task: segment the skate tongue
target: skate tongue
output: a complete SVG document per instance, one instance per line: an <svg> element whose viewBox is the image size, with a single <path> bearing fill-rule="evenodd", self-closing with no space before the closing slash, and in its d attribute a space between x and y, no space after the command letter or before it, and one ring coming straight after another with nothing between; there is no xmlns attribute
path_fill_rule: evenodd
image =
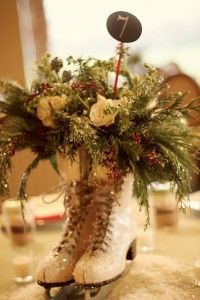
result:
<svg viewBox="0 0 200 300"><path fill-rule="evenodd" d="M80 159L80 176L82 180L87 179L89 178L92 168L92 161L91 157L88 152L88 151L82 148L81 147L79 151Z"/></svg>

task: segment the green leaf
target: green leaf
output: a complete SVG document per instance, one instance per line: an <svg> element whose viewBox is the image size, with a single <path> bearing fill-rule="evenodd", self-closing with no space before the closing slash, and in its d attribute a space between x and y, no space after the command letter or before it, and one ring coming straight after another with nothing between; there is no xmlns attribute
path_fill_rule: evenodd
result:
<svg viewBox="0 0 200 300"><path fill-rule="evenodd" d="M59 175L60 175L60 173L57 162L56 155L57 154L53 154L49 159L51 165L55 172Z"/></svg>

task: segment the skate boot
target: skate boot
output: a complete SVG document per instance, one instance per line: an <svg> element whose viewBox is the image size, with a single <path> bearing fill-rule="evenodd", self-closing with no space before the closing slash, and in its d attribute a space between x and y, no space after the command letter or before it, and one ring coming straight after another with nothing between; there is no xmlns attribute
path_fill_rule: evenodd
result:
<svg viewBox="0 0 200 300"><path fill-rule="evenodd" d="M73 275L72 275L75 265L82 255L87 247L89 240L89 236L92 229L91 225L94 220L95 214L95 209L91 206L93 194L95 187L95 183L82 182L76 182L74 187L71 187L71 194L66 197L68 197L67 201L68 205L66 215L67 213L67 218L62 238L56 247L44 259L40 264L37 273L37 283L47 288L67 285L73 281Z"/></svg>
<svg viewBox="0 0 200 300"><path fill-rule="evenodd" d="M125 271L127 254L129 254L129 258L133 259L135 256L136 228L134 220L132 193L132 177L128 175L120 187L116 188L114 184L112 189L105 183L102 187L93 203L97 208L93 230L90 236L89 244L83 255L77 263L74 270L74 277L77 284L89 289L106 285L119 278ZM129 251L131 248L132 252Z"/></svg>

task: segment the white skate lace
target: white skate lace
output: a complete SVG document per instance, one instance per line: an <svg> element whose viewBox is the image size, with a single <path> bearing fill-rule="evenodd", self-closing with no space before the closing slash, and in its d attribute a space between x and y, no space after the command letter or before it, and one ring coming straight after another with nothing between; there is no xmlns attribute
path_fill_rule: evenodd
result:
<svg viewBox="0 0 200 300"><path fill-rule="evenodd" d="M68 192L65 197L65 208L67 217L67 221L62 238L58 246L54 250L54 254L57 255L64 247L68 253L72 253L75 248L83 225L86 217L89 211L92 201L94 190L96 187L96 183L90 182L86 180L82 180L78 182L75 182L68 188Z"/></svg>
<svg viewBox="0 0 200 300"><path fill-rule="evenodd" d="M103 182L100 188L96 192L96 200L95 200L97 207L96 217L95 221L93 225L93 230L91 235L89 245L87 251L92 255L98 250L106 252L112 237L112 227L113 209L116 204L117 206L117 195L122 185L113 185L107 184Z"/></svg>

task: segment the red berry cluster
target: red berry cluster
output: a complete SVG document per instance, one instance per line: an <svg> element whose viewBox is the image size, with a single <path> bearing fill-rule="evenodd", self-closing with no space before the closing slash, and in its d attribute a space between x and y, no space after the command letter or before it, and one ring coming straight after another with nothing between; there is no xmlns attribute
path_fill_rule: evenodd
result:
<svg viewBox="0 0 200 300"><path fill-rule="evenodd" d="M45 83L41 83L41 84L36 92L30 94L29 97L29 101L33 100L36 96L38 96L42 94L46 94L47 90L52 87L49 85L51 84Z"/></svg>
<svg viewBox="0 0 200 300"><path fill-rule="evenodd" d="M145 158L146 158L149 165L153 167L159 165L160 163L159 158L158 160L159 154L157 153L156 152L154 148L152 151L147 153L145 156Z"/></svg>
<svg viewBox="0 0 200 300"><path fill-rule="evenodd" d="M108 169L107 173L108 177L112 179L117 181L121 181L122 180L122 176L119 169L119 166L114 156L114 154L111 148L109 148L105 151L104 151L101 162L102 165Z"/></svg>
<svg viewBox="0 0 200 300"><path fill-rule="evenodd" d="M11 157L14 156L15 153L18 146L19 145L23 145L26 140L25 135L21 135L23 136L13 138L13 139L9 141L1 151L1 154Z"/></svg>
<svg viewBox="0 0 200 300"><path fill-rule="evenodd" d="M80 92L89 90L99 92L97 93L102 93L102 89L99 87L98 87L96 83L91 81L86 81L88 82L78 82L72 83L71 88L76 91Z"/></svg>
<svg viewBox="0 0 200 300"><path fill-rule="evenodd" d="M43 138L46 134L47 133L47 129L44 127L39 126L36 130L36 134L39 138Z"/></svg>
<svg viewBox="0 0 200 300"><path fill-rule="evenodd" d="M16 148L16 142L14 141L10 141L5 147L3 150L5 154L6 152L6 155L11 157L15 154Z"/></svg>
<svg viewBox="0 0 200 300"><path fill-rule="evenodd" d="M140 134L133 132L131 135L132 140L137 144L142 144L142 138Z"/></svg>

